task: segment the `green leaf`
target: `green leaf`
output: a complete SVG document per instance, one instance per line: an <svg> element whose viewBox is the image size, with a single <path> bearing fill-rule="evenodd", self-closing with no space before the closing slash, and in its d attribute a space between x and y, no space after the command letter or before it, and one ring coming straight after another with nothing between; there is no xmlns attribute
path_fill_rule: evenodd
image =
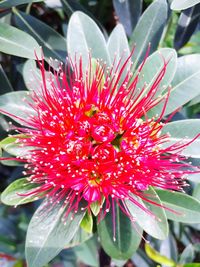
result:
<svg viewBox="0 0 200 267"><path fill-rule="evenodd" d="M164 60L169 62L164 76L160 84L160 89L158 92L159 94L167 88L173 79L177 66L177 55L175 50L174 49L166 48L162 48L155 52L149 57L147 59L140 73L140 78L137 87L138 94L144 86L146 83L146 88L142 95L141 95L140 99L144 97L145 94L147 94L153 83L156 79L158 75L163 68L164 64ZM137 75L137 70L136 73Z"/></svg>
<svg viewBox="0 0 200 267"><path fill-rule="evenodd" d="M67 43L68 53L73 60L76 55L77 59L81 56L83 61L83 67L86 68L88 64L89 58L89 53L91 53L91 57L96 58L103 59L101 60L106 61L109 66L110 62L107 49L106 43L104 37L102 33L94 21L90 17L79 11L74 12L70 19L68 26L67 37Z"/></svg>
<svg viewBox="0 0 200 267"><path fill-rule="evenodd" d="M149 43L151 43L151 51L150 53L156 50L158 46L167 18L167 5L166 0L156 0L147 8L141 17L130 39L131 46L136 43L136 47L132 58L134 65L133 70L137 65L139 61L140 63L142 59L143 59L148 47Z"/></svg>
<svg viewBox="0 0 200 267"><path fill-rule="evenodd" d="M38 81L42 80L41 79L41 74L39 69L37 68L35 60L31 60L31 59L25 62L22 68L22 74L24 81L25 84L27 89L30 90L36 90L40 89L38 85Z"/></svg>
<svg viewBox="0 0 200 267"><path fill-rule="evenodd" d="M178 58L177 70L175 74L174 78L172 82L172 87L170 95L164 115L167 115L171 113L191 100L200 94L200 85L199 87L200 79L200 66L199 68L200 55L189 55ZM151 110L151 115L159 114L161 111L163 107L163 103L159 103L155 108ZM166 93L164 94L163 95L163 99L168 94Z"/></svg>
<svg viewBox="0 0 200 267"><path fill-rule="evenodd" d="M98 255L98 249L97 242L96 238L92 238L82 244L74 248L75 253L80 261L90 266L98 267L99 266Z"/></svg>
<svg viewBox="0 0 200 267"><path fill-rule="evenodd" d="M80 225L77 231L72 239L65 247L66 248L70 248L74 247L83 243L89 239L94 235L83 230L81 226Z"/></svg>
<svg viewBox="0 0 200 267"><path fill-rule="evenodd" d="M27 116L34 115L36 115L36 113L27 102L31 102L31 99L27 91L19 91L15 92L11 92L0 96L0 112L10 117L14 120L22 124L23 122L19 119L21 118L25 120L27 119Z"/></svg>
<svg viewBox="0 0 200 267"><path fill-rule="evenodd" d="M162 255L157 251L151 247L148 243L145 243L145 249L146 253L150 259L151 259L156 262L166 266L173 267L177 266L176 265L176 263L172 260Z"/></svg>
<svg viewBox="0 0 200 267"><path fill-rule="evenodd" d="M29 150L31 150L31 148L23 147L21 146L17 143L15 142L19 139L17 138L23 137L23 135L19 135L21 134L17 135L10 136L4 139L0 142L0 147L8 153L15 156L22 156L28 153Z"/></svg>
<svg viewBox="0 0 200 267"><path fill-rule="evenodd" d="M165 238L165 240L161 242L160 246L160 250L159 250L161 255L164 255L169 258L175 260L173 261L177 262L178 254L178 250L176 241L173 235L171 234L169 234L167 238L166 240Z"/></svg>
<svg viewBox="0 0 200 267"><path fill-rule="evenodd" d="M184 120L171 122L166 124L163 128L162 130L162 134L170 133L169 142L168 142L162 145L165 147L167 147L181 141L185 143L191 142L200 132L200 119L187 119L189 120ZM200 137L195 140L189 145L186 146L181 152L182 155L186 156L190 156L196 158L200 158L200 151L199 147L200 143Z"/></svg>
<svg viewBox="0 0 200 267"><path fill-rule="evenodd" d="M3 23L0 22L0 51L4 53L21 57L26 58L34 59L35 57L34 51L38 54L39 58L41 53L40 47L34 38L28 34L14 27L7 24Z"/></svg>
<svg viewBox="0 0 200 267"><path fill-rule="evenodd" d="M185 264L182 266L180 267L200 267L200 263L189 263Z"/></svg>
<svg viewBox="0 0 200 267"><path fill-rule="evenodd" d="M123 27L121 24L118 24L111 33L107 43L109 54L111 61L111 63L115 61L114 60L118 63L121 58L122 58L122 61L120 65L121 67L130 54L130 51L127 37Z"/></svg>
<svg viewBox="0 0 200 267"><path fill-rule="evenodd" d="M140 228L136 222L132 223L130 219L123 213L117 205L115 207L115 213L116 215L114 219L112 216L113 211L106 214L105 218L97 225L98 232L100 239L101 244L107 254L113 258L118 259L126 259L130 258L137 249L139 245L141 240L142 232ZM116 227L116 233L114 233L114 223Z"/></svg>
<svg viewBox="0 0 200 267"><path fill-rule="evenodd" d="M20 5L25 4L33 3L37 2L41 2L44 0L1 0L0 4L0 8L3 9L11 8L11 7Z"/></svg>
<svg viewBox="0 0 200 267"><path fill-rule="evenodd" d="M1 63L0 66L0 95L8 92L13 91L13 89L3 69Z"/></svg>
<svg viewBox="0 0 200 267"><path fill-rule="evenodd" d="M168 219L175 221L186 223L200 223L200 202L189 195L178 192L156 189L156 193L157 193L164 207L171 209L169 210L165 209L166 214Z"/></svg>
<svg viewBox="0 0 200 267"><path fill-rule="evenodd" d="M174 0L171 5L171 9L176 10L183 10L193 6L199 3L200 3L200 0L180 0L182 1L178 0Z"/></svg>
<svg viewBox="0 0 200 267"><path fill-rule="evenodd" d="M15 205L15 206L27 203L34 201L38 199L37 197L29 196L20 196L20 194L24 194L29 192L36 188L38 186L35 184L33 184L28 181L27 178L20 178L22 179L18 179L12 183L5 189L1 195L1 200L4 204L9 205Z"/></svg>
<svg viewBox="0 0 200 267"><path fill-rule="evenodd" d="M147 209L152 213L150 214L145 211L140 207L128 200L125 201L126 204L130 213L131 213L132 217L135 218L140 227L150 235L158 239L164 239L167 237L168 233L168 224L164 209L160 206L156 206L140 199L139 198L135 198L136 201L146 209ZM151 186L145 193L150 200L160 205L162 205L158 196L155 191Z"/></svg>
<svg viewBox="0 0 200 267"><path fill-rule="evenodd" d="M80 225L86 232L91 233L92 233L93 225L93 220L92 215L87 212L86 213L83 219L82 220Z"/></svg>
<svg viewBox="0 0 200 267"><path fill-rule="evenodd" d="M180 260L179 261L180 264L184 264L188 263L193 262L195 256L195 252L194 248L192 244L189 244L183 251L180 256Z"/></svg>
<svg viewBox="0 0 200 267"><path fill-rule="evenodd" d="M93 214L96 216L99 214L101 207L101 206L97 200L96 202L92 202L90 207ZM102 203L102 205L104 201L103 199Z"/></svg>
<svg viewBox="0 0 200 267"><path fill-rule="evenodd" d="M196 199L200 201L200 184L199 184L195 186L193 192L192 196ZM199 181L200 179L200 173L199 175Z"/></svg>
<svg viewBox="0 0 200 267"><path fill-rule="evenodd" d="M84 216L85 211L79 211L75 214L73 219L71 218L72 214L69 214L68 218L63 217L66 211L66 208L61 204L56 204L52 206L48 199L42 203L34 214L29 225L27 233L26 242L26 256L27 262L29 267L42 267L55 257L61 250L67 246L72 239L75 234L78 230L81 221ZM62 217L64 220L62 222Z"/></svg>
<svg viewBox="0 0 200 267"><path fill-rule="evenodd" d="M50 58L50 57L58 59L65 62L66 56L66 42L64 37L62 36L57 32L46 24L37 19L32 16L22 12L18 11L15 8L14 12L14 16L17 26L28 33L35 38L35 39L38 43L38 44L42 46L44 53L46 57Z"/></svg>

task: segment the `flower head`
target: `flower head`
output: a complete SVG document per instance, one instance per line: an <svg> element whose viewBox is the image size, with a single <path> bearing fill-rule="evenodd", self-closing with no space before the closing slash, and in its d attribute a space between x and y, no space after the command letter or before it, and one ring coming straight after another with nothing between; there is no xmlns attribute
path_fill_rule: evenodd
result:
<svg viewBox="0 0 200 267"><path fill-rule="evenodd" d="M109 211L112 203L117 203L126 214L131 217L125 203L127 199L140 206L139 202L135 200L134 195L153 203L144 192L151 186L173 190L181 190L185 183L185 175L192 172L189 166L179 152L185 145L179 143L167 147L162 145L168 142L169 136L162 133L163 124L162 119L167 103L170 91L169 89L164 103L162 112L157 117L149 118L147 113L162 100L157 96L160 89L160 84L165 74L168 62L163 59L163 67L151 85L146 85L139 91L137 87L140 77L140 72L146 60L142 63L136 75L132 75L131 70L131 54L121 68L119 62L109 68L97 60L94 67L91 58L85 72L83 68L81 58L73 62L68 58L67 69L60 66L57 71L53 70L48 81L45 74L44 60L38 61L42 78L41 87L31 93L31 100L29 104L35 113L28 116L26 120L19 118L24 126L17 129L24 134L16 140L20 145L29 148L28 152L18 159L24 161L29 183L33 183L37 186L25 195L45 196L53 202L61 201L68 204L66 216L73 210L77 211L81 202L86 203L84 208L90 211L92 203L96 203L104 214Z"/></svg>

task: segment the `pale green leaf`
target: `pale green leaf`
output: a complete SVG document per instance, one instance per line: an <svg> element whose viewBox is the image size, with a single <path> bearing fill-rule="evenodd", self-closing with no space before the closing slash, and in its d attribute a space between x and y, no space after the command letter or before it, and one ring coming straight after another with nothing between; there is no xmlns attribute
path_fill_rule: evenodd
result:
<svg viewBox="0 0 200 267"><path fill-rule="evenodd" d="M109 64L110 60L108 54L107 48L104 36L94 21L90 17L79 11L74 12L70 19L68 26L67 37L67 43L68 53L73 60L76 55L77 59L81 56L83 63L83 68L87 67L89 59L89 52L93 58L97 58L101 59Z"/></svg>
<svg viewBox="0 0 200 267"><path fill-rule="evenodd" d="M84 216L85 211L79 211L75 214L74 218L71 218L72 214L69 214L68 218L63 217L66 211L65 207L61 204L55 204L52 208L52 204L51 204L48 199L42 203L34 214L29 225L27 233L26 242L26 256L27 262L29 267L42 267L55 257L58 253L68 245L78 230L81 221Z"/></svg>
<svg viewBox="0 0 200 267"><path fill-rule="evenodd" d="M25 194L33 190L37 187L37 185L29 182L27 179L28 178L20 178L22 179L18 179L12 183L2 192L1 196L1 200L4 204L9 205L15 205L15 206L27 203L34 201L38 199L39 198L31 195L29 196L21 196L21 194Z"/></svg>
<svg viewBox="0 0 200 267"><path fill-rule="evenodd" d="M199 3L200 3L200 0L174 0L173 2L172 0L171 9L176 10L183 10L193 6Z"/></svg>
<svg viewBox="0 0 200 267"><path fill-rule="evenodd" d="M182 142L182 144L186 144L192 141L196 136L200 134L200 119L186 119L188 120L183 120L171 122L166 124L163 128L162 130L162 134L170 133L169 141L163 144L164 148L174 144L178 142ZM181 152L178 152L185 156L188 156L196 158L200 158L200 136L194 140L191 144L185 146Z"/></svg>
<svg viewBox="0 0 200 267"><path fill-rule="evenodd" d="M3 23L0 22L0 50L1 52L25 58L35 59L35 54L33 53L37 53L40 58L41 50L37 42L33 37L26 33L14 27L7 24Z"/></svg>
<svg viewBox="0 0 200 267"><path fill-rule="evenodd" d="M157 49L167 18L167 5L166 0L156 0L148 7L140 18L140 19L130 39L131 46L136 43L136 47L132 58L134 69L137 65L139 61L140 63L142 59L143 59L148 47L149 43L151 43L151 52L155 51Z"/></svg>
<svg viewBox="0 0 200 267"><path fill-rule="evenodd" d="M28 116L32 115L36 115L36 113L32 108L27 102L31 102L31 99L27 91L18 91L14 92L11 92L0 96L0 112L10 117L14 120L18 122L23 124L24 122L23 120L26 120ZM22 118L22 121L21 119L19 118Z"/></svg>
<svg viewBox="0 0 200 267"><path fill-rule="evenodd" d="M152 187L145 192L145 194L150 200L154 202L160 206L157 206L152 204L135 197L135 201L142 205L145 209L150 211L150 213L144 210L140 207L128 200L125 201L126 204L129 211L133 218L135 218L140 227L150 235L158 239L164 239L167 237L168 233L168 224L164 209L161 206L162 205L160 200L158 196Z"/></svg>
<svg viewBox="0 0 200 267"><path fill-rule="evenodd" d="M168 219L180 222L187 223L200 223L200 202L192 197L186 194L178 192L174 192L170 191L157 189L156 192L158 195L164 207L166 207L165 211Z"/></svg>

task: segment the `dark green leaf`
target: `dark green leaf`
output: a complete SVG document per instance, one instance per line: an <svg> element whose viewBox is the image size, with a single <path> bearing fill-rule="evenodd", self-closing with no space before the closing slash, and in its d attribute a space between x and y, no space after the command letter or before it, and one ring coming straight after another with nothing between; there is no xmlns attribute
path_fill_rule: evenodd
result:
<svg viewBox="0 0 200 267"><path fill-rule="evenodd" d="M51 204L48 199L41 204L33 216L29 225L27 234L26 243L26 257L29 267L42 267L55 257L58 253L68 245L78 230L81 221L84 216L85 211L79 211L75 214L73 220L70 213L67 219L63 217L66 211L65 207L61 204L56 203L52 208L52 202ZM64 218L64 220L61 219Z"/></svg>
<svg viewBox="0 0 200 267"><path fill-rule="evenodd" d="M176 33L174 39L174 46L177 51L187 43L197 27L199 21L200 11L200 4L199 4L192 7L181 12L176 30Z"/></svg>
<svg viewBox="0 0 200 267"><path fill-rule="evenodd" d="M20 57L34 59L35 57L34 51L35 52L39 55L37 56L40 57L41 52L38 44L34 38L28 34L14 27L7 24L3 23L0 22L0 51L8 54L18 56Z"/></svg>
<svg viewBox="0 0 200 267"><path fill-rule="evenodd" d="M118 259L126 259L130 258L137 249L139 245L141 240L142 232L140 228L136 223L132 223L130 219L122 212L118 206L115 206L115 212L116 216L113 218L112 212L107 213L106 216L97 226L101 244L107 254L113 258ZM116 234L114 232L114 223L116 227Z"/></svg>
<svg viewBox="0 0 200 267"><path fill-rule="evenodd" d="M35 184L30 183L27 179L28 178L22 178L17 180L12 183L5 189L1 195L1 200L4 204L9 205L15 205L15 206L27 203L34 201L38 199L37 197L29 196L20 196L20 194L25 194L31 191L38 186Z"/></svg>
<svg viewBox="0 0 200 267"><path fill-rule="evenodd" d="M174 192L165 190L161 190L157 189L156 192L160 198L161 202L162 202L164 207L166 207L165 211L168 219L180 222L187 223L200 223L200 202L189 195L178 192ZM168 207L171 210L167 210Z"/></svg>

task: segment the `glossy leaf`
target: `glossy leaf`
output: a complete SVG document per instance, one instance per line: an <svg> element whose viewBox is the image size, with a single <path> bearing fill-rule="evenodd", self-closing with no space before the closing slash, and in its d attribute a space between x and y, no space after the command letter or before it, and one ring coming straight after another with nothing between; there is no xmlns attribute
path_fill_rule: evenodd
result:
<svg viewBox="0 0 200 267"><path fill-rule="evenodd" d="M162 132L163 134L170 133L169 142L168 142L162 145L167 147L176 143L179 142L187 143L192 141L199 133L200 135L200 119L189 119L187 120L183 120L171 122L166 124L163 128ZM181 152L182 155L188 156L196 158L200 158L200 148L199 150L200 142L200 136L190 144L186 146L185 147Z"/></svg>
<svg viewBox="0 0 200 267"><path fill-rule="evenodd" d="M52 208L52 204L46 199L39 207L33 216L29 225L27 233L26 242L26 256L27 262L29 267L42 267L46 264L58 254L61 250L67 246L72 239L75 234L78 230L81 221L84 216L85 211L81 211L77 212L72 220L70 215L62 221L63 216L65 212L65 207L62 206L62 204L55 204Z"/></svg>
<svg viewBox="0 0 200 267"><path fill-rule="evenodd" d="M176 29L176 33L174 39L174 46L177 51L179 49L186 44L194 32L196 28L199 21L200 11L200 4L199 4L183 11L182 12L179 18L178 24Z"/></svg>
<svg viewBox="0 0 200 267"><path fill-rule="evenodd" d="M170 95L166 109L164 114L167 115L171 113L180 107L188 102L192 99L200 94L200 85L199 87L200 79L200 66L199 68L200 55L189 55L178 58L177 65L177 69L174 78L172 82L172 87ZM151 110L151 116L152 116L156 114L160 114L161 111L163 107L163 103L161 103ZM163 99L168 94L166 93L164 94L163 95Z"/></svg>
<svg viewBox="0 0 200 267"><path fill-rule="evenodd" d="M41 45L44 52L45 56L49 58L52 57L65 62L66 56L66 42L64 38L57 32L46 24L37 19L32 16L22 12L18 11L15 8L14 12L14 16L17 26L31 35L37 40L38 44Z"/></svg>
<svg viewBox="0 0 200 267"><path fill-rule="evenodd" d="M141 14L142 8L142 0L134 0L136 1L128 0L123 1L117 0L113 0L113 4L117 17L118 15L119 20L122 24L123 25L128 36L130 36L138 21Z"/></svg>
<svg viewBox="0 0 200 267"><path fill-rule="evenodd" d="M171 5L171 9L176 10L181 10L186 9L199 3L200 3L200 0L180 0L182 1L178 0L173 0L172 4Z"/></svg>
<svg viewBox="0 0 200 267"><path fill-rule="evenodd" d="M168 224L164 209L160 206L156 206L147 202L148 201L143 201L138 198L137 197L136 201L145 208L149 210L151 214L148 213L140 207L130 201L126 200L125 202L129 211L133 218L135 218L140 227L150 235L158 239L164 239L167 237L168 233ZM153 188L149 188L149 190L145 192L145 195L149 195L148 196L151 200L159 205L162 205L158 196L154 190Z"/></svg>
<svg viewBox="0 0 200 267"><path fill-rule="evenodd" d="M165 209L166 214L168 219L180 222L187 223L200 223L200 202L192 197L186 194L178 192L174 192L165 190L161 190L157 189L156 192L158 195L164 207L171 209L169 210Z"/></svg>
<svg viewBox="0 0 200 267"><path fill-rule="evenodd" d="M151 247L148 243L145 243L145 248L146 254L147 254L149 258L158 263L165 265L165 266L174 267L176 266L176 263L172 260L162 255L157 251Z"/></svg>
<svg viewBox="0 0 200 267"><path fill-rule="evenodd" d="M25 4L33 3L37 2L41 2L44 0L2 0L0 3L0 8L3 9L11 8L11 7L20 5Z"/></svg>
<svg viewBox="0 0 200 267"><path fill-rule="evenodd" d="M14 27L7 24L3 23L0 22L0 51L7 54L12 55L18 56L20 57L34 59L35 57L34 51L35 52L39 55L37 56L40 57L40 49L38 44L34 38L28 34Z"/></svg>
<svg viewBox="0 0 200 267"><path fill-rule="evenodd" d="M136 43L136 47L133 55L132 60L134 64L133 67L137 67L135 66L143 59L148 47L149 43L151 43L151 47L150 52L151 53L157 49L163 30L166 23L167 17L167 5L166 0L156 0L147 8L141 17L130 39L130 43L132 47Z"/></svg>
<svg viewBox="0 0 200 267"><path fill-rule="evenodd" d="M126 259L130 258L137 249L139 245L141 240L142 232L137 224L132 225L132 223L128 217L122 212L118 206L115 206L115 213L116 215L114 219L112 216L112 212L107 213L106 216L97 226L101 244L104 249L108 255L116 259ZM113 224L115 220L116 232L115 234Z"/></svg>
<svg viewBox="0 0 200 267"><path fill-rule="evenodd" d="M27 91L19 91L17 92L11 92L0 96L0 111L1 113L5 112L7 116L11 117L11 118L20 123L22 123L22 121L18 118L16 117L19 117L23 119L27 119L27 116L30 115L34 115L36 114L34 110L28 105L27 100L30 101L31 101L30 97L28 95ZM25 100L26 98L26 102Z"/></svg>
<svg viewBox="0 0 200 267"><path fill-rule="evenodd" d="M13 91L13 89L3 69L1 63L0 66L0 95L6 93L11 92L9 91Z"/></svg>
<svg viewBox="0 0 200 267"><path fill-rule="evenodd" d="M68 25L67 38L67 46L69 55L74 59L75 55L78 59L82 55L83 67L87 66L89 58L89 54L90 52L92 57L101 59L109 64L110 62L107 49L106 43L104 37L102 33L94 21L90 17L79 11L76 11L71 17Z"/></svg>
<svg viewBox="0 0 200 267"><path fill-rule="evenodd" d="M39 199L37 197L29 196L20 196L20 194L24 194L29 192L33 190L38 185L30 183L27 179L28 178L20 178L22 179L18 179L12 183L2 192L1 196L1 200L4 204L9 205L13 205L15 206L31 202L37 200Z"/></svg>

